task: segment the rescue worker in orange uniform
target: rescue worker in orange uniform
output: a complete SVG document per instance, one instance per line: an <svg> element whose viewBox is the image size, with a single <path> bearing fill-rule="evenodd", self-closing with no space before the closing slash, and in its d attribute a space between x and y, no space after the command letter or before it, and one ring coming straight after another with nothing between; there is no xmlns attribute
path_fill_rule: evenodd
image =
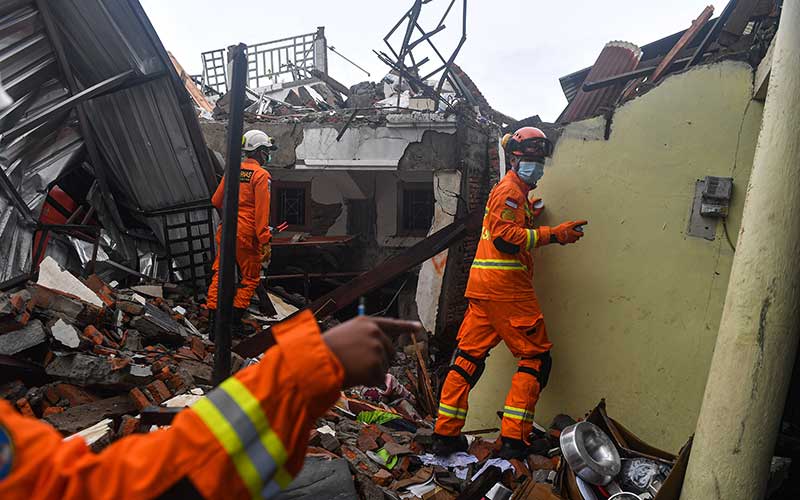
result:
<svg viewBox="0 0 800 500"><path fill-rule="evenodd" d="M170 427L146 434L135 434L122 438L95 455L80 436L66 440L52 427L36 419L22 416L7 402L0 399L0 498L7 500L28 499L67 500L102 499L135 500L162 498L189 499L196 498L217 499L270 498L286 488L302 467L312 424L339 398L340 389L357 385L378 385L382 383L394 350L388 337L420 331L420 323L379 318L359 317L336 327L321 335L316 321L310 312L306 311L272 328L278 345L267 350L260 362L237 373L175 418Z"/></svg>
<svg viewBox="0 0 800 500"><path fill-rule="evenodd" d="M265 132L252 130L244 134L242 148L244 159L241 165L236 258L240 278L234 301L234 307L231 328L234 335L243 333L242 317L249 306L260 280L262 262L269 261L271 254L271 242L272 236L269 224L270 216L271 179L266 167L270 159L270 153L277 149L272 140ZM213 266L213 276L208 290L206 306L209 310L210 325L209 330L213 342L214 324L218 300L219 252L217 253ZM212 197L212 203L218 210L222 210L225 178L223 178ZM222 228L220 223L216 236L217 250L220 245Z"/></svg>
<svg viewBox="0 0 800 500"><path fill-rule="evenodd" d="M507 162L510 170L491 192L486 207L481 236L471 270L465 296L469 299L469 306L457 337L458 345L453 361L442 389L434 437L433 452L441 456L468 449L466 439L460 433L467 415L469 391L477 382L485 367L485 360L490 350L503 340L519 362L505 403L501 431L502 445L500 456L507 459L526 457L533 425L534 409L541 391L547 384L552 362L550 354L551 345L533 285L534 249L552 243L566 244L575 242L582 237L585 220L567 222L555 227L542 226L534 227L533 215L544 207L538 197L529 202L529 193L543 176L545 159L552 154L553 145L540 129L524 126L505 141Z"/></svg>

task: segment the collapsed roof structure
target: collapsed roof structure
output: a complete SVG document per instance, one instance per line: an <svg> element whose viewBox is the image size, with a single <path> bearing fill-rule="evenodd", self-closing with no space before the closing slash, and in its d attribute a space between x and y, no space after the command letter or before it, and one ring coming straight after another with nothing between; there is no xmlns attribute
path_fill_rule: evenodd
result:
<svg viewBox="0 0 800 500"><path fill-rule="evenodd" d="M164 224L209 216L206 211L185 211L196 205L206 205L215 181L211 162L192 104L162 44L138 1L104 0L53 2L21 0L3 3L0 13L0 74L15 104L2 112L2 138L0 144L3 218L0 222L0 282L24 281L48 248L36 248L35 242L48 242L47 233L76 236L93 241L99 233L98 221L105 231L104 246L122 265L138 268L138 257L153 245L167 245ZM48 204L55 208L59 224L48 224L39 217ZM174 245L173 254L188 253L184 246ZM60 200L50 195L56 187ZM181 208L179 216L169 212ZM187 263L186 254L177 260Z"/></svg>

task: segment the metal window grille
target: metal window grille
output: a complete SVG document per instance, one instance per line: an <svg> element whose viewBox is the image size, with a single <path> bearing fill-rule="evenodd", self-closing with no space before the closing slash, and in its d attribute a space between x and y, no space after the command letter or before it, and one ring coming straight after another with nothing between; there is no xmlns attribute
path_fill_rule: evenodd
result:
<svg viewBox="0 0 800 500"><path fill-rule="evenodd" d="M425 233L430 229L434 212L434 194L431 189L417 188L407 188L403 190L402 223L402 230L411 233Z"/></svg>
<svg viewBox="0 0 800 500"><path fill-rule="evenodd" d="M248 60L248 87L253 89L277 83L283 80L298 80L310 77L309 70L314 69L326 71L326 68L317 67L318 62L325 59L318 53L324 45L317 42L324 40L324 30L313 33L299 35L248 46L247 50ZM225 50L220 49L202 53L203 67L203 80L205 84L221 93L227 92L227 58Z"/></svg>
<svg viewBox="0 0 800 500"><path fill-rule="evenodd" d="M306 225L306 189L301 187L296 188L282 188L278 189L278 220L288 222L289 225L302 226Z"/></svg>

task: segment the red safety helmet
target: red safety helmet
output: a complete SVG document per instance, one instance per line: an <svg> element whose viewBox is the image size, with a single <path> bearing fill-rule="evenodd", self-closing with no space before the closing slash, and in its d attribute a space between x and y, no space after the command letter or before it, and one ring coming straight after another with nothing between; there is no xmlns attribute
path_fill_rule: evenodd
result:
<svg viewBox="0 0 800 500"><path fill-rule="evenodd" d="M523 127L516 131L505 143L506 153L520 157L551 157L553 150L553 144L540 129L533 127Z"/></svg>

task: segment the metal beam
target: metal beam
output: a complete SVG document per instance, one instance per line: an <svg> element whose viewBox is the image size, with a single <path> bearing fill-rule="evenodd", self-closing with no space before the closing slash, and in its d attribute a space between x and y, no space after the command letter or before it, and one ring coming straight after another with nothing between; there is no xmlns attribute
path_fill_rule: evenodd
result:
<svg viewBox="0 0 800 500"><path fill-rule="evenodd" d="M81 104L88 100L108 92L120 86L128 80L133 74L134 70L130 70L110 78L73 95L67 99L41 112L19 124L5 133L0 137L0 141L7 144L45 123Z"/></svg>
<svg viewBox="0 0 800 500"><path fill-rule="evenodd" d="M230 114L227 141L227 163L225 173L222 218L222 231L219 252L219 288L214 335L215 349L214 360L213 381L216 386L231 375L231 335L230 326L233 315L233 298L235 291L236 247L240 178L244 103L248 72L247 46L243 43L229 48L228 58L233 64L231 87Z"/></svg>
<svg viewBox="0 0 800 500"><path fill-rule="evenodd" d="M31 224L35 224L35 220L30 209L24 201L10 180L2 167L0 165L0 183L3 189L7 194L14 207L18 210L27 223Z"/></svg>

